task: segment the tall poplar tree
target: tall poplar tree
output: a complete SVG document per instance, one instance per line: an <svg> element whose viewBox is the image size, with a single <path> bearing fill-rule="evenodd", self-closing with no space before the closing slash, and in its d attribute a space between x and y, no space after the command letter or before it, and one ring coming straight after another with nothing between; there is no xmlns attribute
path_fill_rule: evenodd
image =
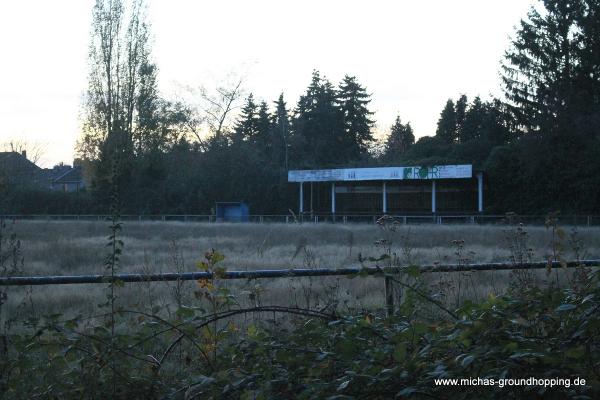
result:
<svg viewBox="0 0 600 400"><path fill-rule="evenodd" d="M89 55L89 64L88 87L85 99L85 111L82 137L78 143L78 155L83 158L94 161L95 168L92 186L97 194L105 201L115 178L120 181L119 186L124 187L123 182L127 179L134 154L134 134L141 89L144 76L150 79L145 81L147 90L152 83L152 73L148 72L150 49L148 41L149 27L146 21L146 7L143 0L134 0L127 2L120 0L96 0L92 13L92 28ZM141 95L152 95L148 90Z"/></svg>

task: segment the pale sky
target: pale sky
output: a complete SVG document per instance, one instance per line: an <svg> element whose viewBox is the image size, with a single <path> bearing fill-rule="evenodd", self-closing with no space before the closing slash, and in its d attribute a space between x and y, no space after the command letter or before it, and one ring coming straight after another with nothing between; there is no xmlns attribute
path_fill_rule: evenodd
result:
<svg viewBox="0 0 600 400"><path fill-rule="evenodd" d="M500 94L499 65L514 29L534 2L530 0L432 0L426 1L272 0L201 1L187 0L149 0L149 16L153 38L153 57L159 68L159 87L166 98L175 97L182 86L212 86L232 71L246 74L245 88L259 99L271 102L283 91L290 109L309 84L313 68L337 84L345 74L356 76L372 95L371 109L375 112L378 132L387 132L398 112L404 122L410 121L417 137L434 134L439 113L449 97L456 99L462 92L471 98L479 94L484 98ZM48 167L60 161L71 164L80 130L79 114L87 76L87 56L93 0L0 0L0 144L14 138L44 144L46 152L40 163Z"/></svg>

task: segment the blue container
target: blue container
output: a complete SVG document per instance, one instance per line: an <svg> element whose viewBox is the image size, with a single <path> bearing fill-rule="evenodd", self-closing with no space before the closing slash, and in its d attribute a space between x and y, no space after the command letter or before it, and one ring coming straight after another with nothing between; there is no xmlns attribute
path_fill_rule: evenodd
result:
<svg viewBox="0 0 600 400"><path fill-rule="evenodd" d="M241 202L216 202L215 205L216 214L216 218L217 222L249 222L249 208L248 204Z"/></svg>

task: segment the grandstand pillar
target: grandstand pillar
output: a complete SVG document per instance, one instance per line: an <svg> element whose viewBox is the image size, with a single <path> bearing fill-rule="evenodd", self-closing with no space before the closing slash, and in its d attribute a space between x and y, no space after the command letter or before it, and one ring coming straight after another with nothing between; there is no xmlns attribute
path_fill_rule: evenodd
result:
<svg viewBox="0 0 600 400"><path fill-rule="evenodd" d="M299 197L299 214L302 214L304 210L303 209L303 197L304 199L303 192L303 182L300 182Z"/></svg>
<svg viewBox="0 0 600 400"><path fill-rule="evenodd" d="M310 211L311 217L312 217L314 213L313 202L313 183L311 180L310 185Z"/></svg>
<svg viewBox="0 0 600 400"><path fill-rule="evenodd" d="M382 191L383 207L383 213L386 214L387 212L387 190L386 183L384 180L383 185Z"/></svg>
<svg viewBox="0 0 600 400"><path fill-rule="evenodd" d="M431 207L432 213L436 213L436 181L432 179L431 201Z"/></svg>
<svg viewBox="0 0 600 400"><path fill-rule="evenodd" d="M479 172L477 175L478 189L478 212L482 213L483 211L483 173Z"/></svg>
<svg viewBox="0 0 600 400"><path fill-rule="evenodd" d="M332 182L331 185L331 213L334 214L335 214L336 210L335 209L335 182Z"/></svg>

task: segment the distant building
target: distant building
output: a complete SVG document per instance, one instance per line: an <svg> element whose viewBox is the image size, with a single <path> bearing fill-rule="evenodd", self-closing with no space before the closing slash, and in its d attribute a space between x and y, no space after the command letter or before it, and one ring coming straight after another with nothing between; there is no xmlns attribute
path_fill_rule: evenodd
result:
<svg viewBox="0 0 600 400"><path fill-rule="evenodd" d="M82 169L80 166L71 167L67 165L68 169L66 170L62 170L60 175L54 177L51 182L51 190L57 190L67 192L77 192L84 188L85 186L83 178Z"/></svg>
<svg viewBox="0 0 600 400"><path fill-rule="evenodd" d="M0 186L4 186L8 188L13 188L35 190L49 190L69 192L77 192L84 188L85 184L82 174L81 167L72 167L68 165L61 164L57 165L52 168L42 168L38 166L33 162L27 159L27 153L24 151L20 153L16 152L0 152Z"/></svg>
<svg viewBox="0 0 600 400"><path fill-rule="evenodd" d="M22 153L14 152L0 152L0 179L7 188L39 188L45 185L46 179L43 173L40 172L43 170L28 159L24 150Z"/></svg>

